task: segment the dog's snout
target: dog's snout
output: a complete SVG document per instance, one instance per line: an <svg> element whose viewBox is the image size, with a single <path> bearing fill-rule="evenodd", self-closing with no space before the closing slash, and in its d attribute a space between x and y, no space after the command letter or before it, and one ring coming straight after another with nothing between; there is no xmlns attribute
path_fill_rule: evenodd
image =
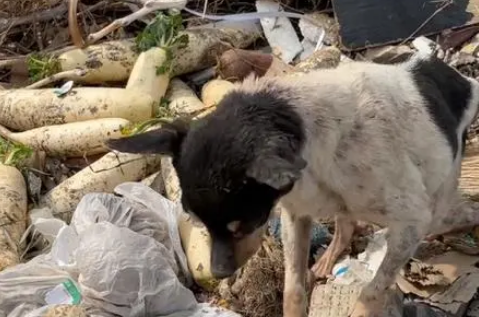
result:
<svg viewBox="0 0 479 317"><path fill-rule="evenodd" d="M219 265L213 265L211 269L213 276L217 279L222 279L227 278L231 276L235 273L236 269L236 266L217 264Z"/></svg>
<svg viewBox="0 0 479 317"><path fill-rule="evenodd" d="M223 239L213 238L212 241L211 266L211 272L216 278L221 279L226 278L234 274L237 268L237 264L235 259L233 243L230 239L225 240Z"/></svg>

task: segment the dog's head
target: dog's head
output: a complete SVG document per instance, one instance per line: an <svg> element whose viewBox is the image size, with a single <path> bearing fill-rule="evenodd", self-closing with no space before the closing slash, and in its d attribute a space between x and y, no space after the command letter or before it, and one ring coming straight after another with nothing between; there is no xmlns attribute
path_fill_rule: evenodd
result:
<svg viewBox="0 0 479 317"><path fill-rule="evenodd" d="M107 142L108 147L122 152L137 153L156 153L171 156L177 173L182 191L182 203L185 211L193 214L205 224L212 239L212 249L211 264L212 272L218 279L230 276L258 250L269 215L278 199L292 189L306 163L300 156L300 151L304 138L301 120L286 100L267 93L250 93L234 92L228 94L212 114L192 124L187 124L177 121L160 129Z"/></svg>

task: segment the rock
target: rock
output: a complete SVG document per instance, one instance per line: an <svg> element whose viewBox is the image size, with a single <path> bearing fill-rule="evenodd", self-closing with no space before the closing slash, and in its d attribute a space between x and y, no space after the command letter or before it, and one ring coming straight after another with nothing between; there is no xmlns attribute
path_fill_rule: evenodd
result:
<svg viewBox="0 0 479 317"><path fill-rule="evenodd" d="M409 46L403 45L395 46L389 45L389 46L373 48L367 50L364 56L367 60L382 64L387 64L398 63L404 61L413 54L413 50L408 47Z"/></svg>

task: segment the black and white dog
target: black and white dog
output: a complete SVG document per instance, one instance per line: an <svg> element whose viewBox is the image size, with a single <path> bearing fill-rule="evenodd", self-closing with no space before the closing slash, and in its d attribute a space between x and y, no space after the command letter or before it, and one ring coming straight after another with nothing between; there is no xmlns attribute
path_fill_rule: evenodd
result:
<svg viewBox="0 0 479 317"><path fill-rule="evenodd" d="M182 190L182 202L186 211L193 213L207 226L212 238L212 271L219 278L229 277L243 264L246 250L257 249L260 244L260 235L276 203L281 203L285 265L284 317L305 317L307 312L305 285L311 220L328 215L336 217L336 240L349 242L355 220L375 223L388 228L387 253L374 279L362 292L351 316L388 316L384 306L384 293L392 285L399 270L410 258L420 242L428 234L445 232L454 228L479 222L477 209L460 199L457 188L467 129L477 115L479 104L479 83L465 77L436 58L417 53L406 62L394 65L384 65L362 62L351 62L332 69L315 71L299 76L257 79L250 77L225 96L214 112L190 127L175 124L142 134L110 141L107 146L118 151L136 153L157 153L172 156ZM325 263L316 266L317 276L331 269L335 251Z"/></svg>

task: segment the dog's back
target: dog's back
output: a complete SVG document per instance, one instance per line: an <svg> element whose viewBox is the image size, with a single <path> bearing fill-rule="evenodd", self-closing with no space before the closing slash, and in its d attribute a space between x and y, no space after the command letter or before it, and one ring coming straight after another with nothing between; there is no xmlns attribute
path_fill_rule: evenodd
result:
<svg viewBox="0 0 479 317"><path fill-rule="evenodd" d="M295 188L284 200L302 210L300 201L307 205L316 200L318 207L332 203L343 203L359 213L371 213L371 205L383 210L385 202L377 201L384 190L417 184L410 177L420 177L428 195L443 194L454 187L462 155L465 132L477 113L478 100L478 85L467 79L440 61L418 54L406 63L395 65L382 65L370 63L349 63L334 69L316 71L297 77L249 79L239 86L238 91L254 94L264 91L272 91L271 87L281 87L285 89L275 89L280 97L289 100L305 125L306 138L302 155L308 164Z"/></svg>

